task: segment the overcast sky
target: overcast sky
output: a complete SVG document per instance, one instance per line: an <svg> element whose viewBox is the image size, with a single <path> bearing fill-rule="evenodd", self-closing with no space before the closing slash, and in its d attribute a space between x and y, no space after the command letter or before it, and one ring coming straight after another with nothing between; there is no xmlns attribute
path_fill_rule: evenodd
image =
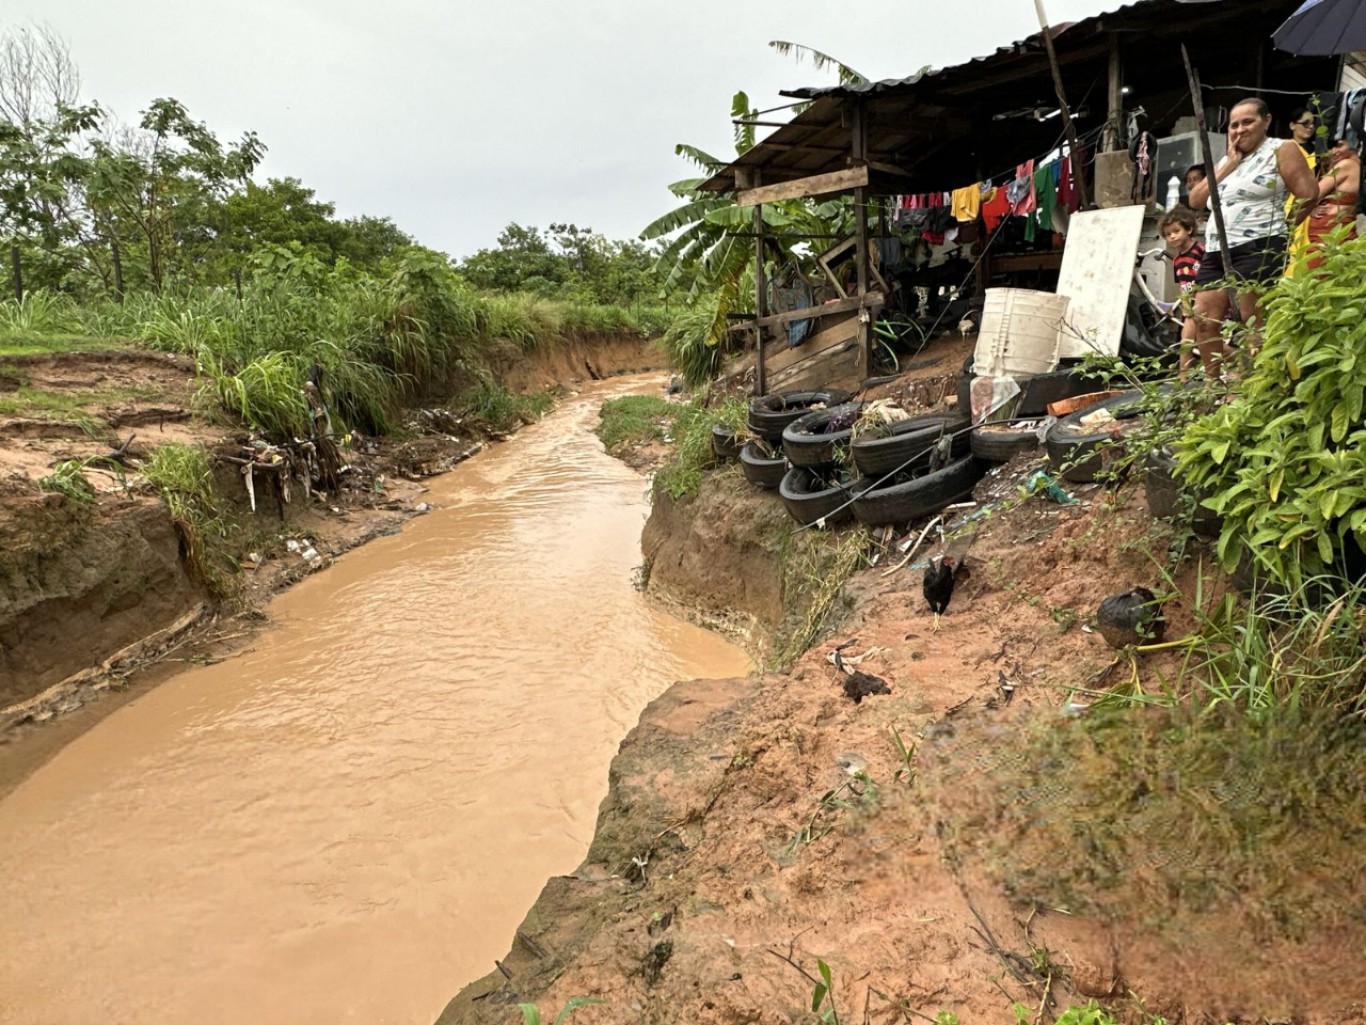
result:
<svg viewBox="0 0 1366 1025"><path fill-rule="evenodd" d="M694 172L672 149L685 141L721 157L733 154L729 113L732 94L743 88L759 109L783 103L778 89L834 83L834 76L774 53L767 41L782 38L826 51L874 79L905 77L927 63L942 68L1038 31L1033 0L881 0L855 7L805 0L702 0L664 5L643 0L453 0L239 0L227 5L183 0L5 0L4 27L42 20L66 38L81 69L85 94L132 122L153 97L175 96L226 141L254 129L270 149L257 178L296 176L344 214L388 216L421 242L459 257L491 244L508 221L543 227L553 221L575 222L616 238L629 238L676 203L664 186ZM1074 21L1121 5L1104 0L1046 0L1051 22Z"/></svg>

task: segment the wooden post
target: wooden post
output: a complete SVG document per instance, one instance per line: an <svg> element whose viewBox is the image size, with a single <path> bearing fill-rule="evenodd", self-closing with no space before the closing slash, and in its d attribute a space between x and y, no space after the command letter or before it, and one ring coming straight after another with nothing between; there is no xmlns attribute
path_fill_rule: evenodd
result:
<svg viewBox="0 0 1366 1025"><path fill-rule="evenodd" d="M857 275L857 293L861 303L868 294L869 273L867 187L857 187L854 191L855 215L855 255ZM851 155L854 166L864 165L867 158L866 118L862 102L856 99L852 111L852 142ZM871 373L871 328L868 310L861 306L859 313L858 342L859 348L859 370L865 380Z"/></svg>
<svg viewBox="0 0 1366 1025"><path fill-rule="evenodd" d="M1064 85L1042 0L1034 0L1051 69L1069 148L1073 158L1075 180L1082 208L1091 206L1088 187L1083 174L1077 164L1080 147L1074 124L1066 98Z"/></svg>
<svg viewBox="0 0 1366 1025"><path fill-rule="evenodd" d="M24 294L20 249L17 242L13 242L10 247L12 280L16 301L22 302Z"/></svg>
<svg viewBox="0 0 1366 1025"><path fill-rule="evenodd" d="M115 300L122 303L124 299L124 280L121 256L121 249L118 238L111 236L110 243L114 285Z"/></svg>
<svg viewBox="0 0 1366 1025"><path fill-rule="evenodd" d="M1186 47L1183 42L1181 50L1193 103L1202 158L1205 164L1210 185L1209 201L1220 247L1221 260L1225 276L1232 279L1233 271L1229 253L1221 200L1216 175L1216 168L1208 136L1202 93L1198 73L1191 63ZM1237 310L1237 302L1232 307Z"/></svg>
<svg viewBox="0 0 1366 1025"><path fill-rule="evenodd" d="M1104 130L1102 149L1107 152L1113 151L1119 148L1119 141L1122 137L1123 107L1122 64L1117 34L1112 34L1110 40L1107 98L1107 122Z"/></svg>
<svg viewBox="0 0 1366 1025"><path fill-rule="evenodd" d="M764 263L764 224L762 214L762 204L757 204L753 211L753 222L755 238L755 302L756 320L762 320L767 314L766 278ZM767 387L764 349L765 345L764 329L756 323L755 332L756 356L756 396L766 395Z"/></svg>

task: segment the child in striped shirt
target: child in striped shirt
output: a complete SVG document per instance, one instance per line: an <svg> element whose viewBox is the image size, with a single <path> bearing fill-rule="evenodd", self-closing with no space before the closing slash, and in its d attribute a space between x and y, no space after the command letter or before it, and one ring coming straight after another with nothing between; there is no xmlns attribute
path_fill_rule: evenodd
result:
<svg viewBox="0 0 1366 1025"><path fill-rule="evenodd" d="M1173 253L1172 263L1175 279L1182 293L1180 301L1184 320L1180 348L1180 370L1183 377L1194 361L1195 324L1190 293L1194 286L1205 251L1204 243L1195 240L1196 220L1193 210L1178 205L1163 216L1157 228Z"/></svg>

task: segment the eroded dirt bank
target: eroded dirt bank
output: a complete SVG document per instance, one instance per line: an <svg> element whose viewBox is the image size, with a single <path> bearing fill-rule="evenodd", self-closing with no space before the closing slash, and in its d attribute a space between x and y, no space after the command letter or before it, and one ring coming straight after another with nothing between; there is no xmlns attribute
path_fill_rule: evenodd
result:
<svg viewBox="0 0 1366 1025"><path fill-rule="evenodd" d="M75 741L0 802L0 904L16 912L0 920L0 1021L41 1025L54 1021L323 1023L431 1021L456 980L473 977L499 949L548 874L574 865L587 848L611 753L645 704L676 678L744 672L749 659L723 639L652 609L631 585L638 533L647 509L639 475L606 455L591 430L603 394L656 386L654 377L593 385L511 439L431 482L432 511L270 602L271 627L222 664L189 667Z"/></svg>
<svg viewBox="0 0 1366 1025"><path fill-rule="evenodd" d="M0 792L5 791L98 717L91 706L113 708L160 677L148 669L159 658L213 662L245 643L259 617L255 610L271 595L316 571L356 545L395 532L404 520L427 508L426 478L448 471L495 439L485 430L447 415L417 415L393 438L368 439L345 454L350 470L344 490L312 501L294 500L283 507L263 489L254 515L236 466L219 465L214 482L230 518L235 561L230 601L214 601L185 560L184 541L163 504L133 470L96 461L87 473L97 491L95 503L38 491L37 481L64 460L102 459L118 448L131 459L144 459L168 441L235 452L232 429L205 417L196 401L192 360L133 349L5 357L0 363L0 398L17 407L42 396L43 409L0 416L0 734ZM662 356L652 342L634 337L605 336L526 354L512 345L499 363L501 384L513 391L573 388L593 379L662 366Z"/></svg>
<svg viewBox="0 0 1366 1025"><path fill-rule="evenodd" d="M1002 750L1024 729L1067 730L1066 688L1094 682L1114 653L1080 625L1105 595L1152 578L1151 551L1161 551L1167 536L1147 518L1140 490L1130 487L1118 499L1086 487L1080 509L1033 502L987 522L971 551L972 577L961 584L937 635L919 593L920 575L889 553L846 588L854 606L792 671L744 680L678 683L648 707L615 758L590 854L571 875L550 879L495 970L458 993L439 1019L440 1025L519 1022L518 1002L536 1002L547 1021L574 997L604 1001L575 1013L583 1022L771 1023L818 1020L811 1010L818 958L828 963L841 1022L931 1022L944 1011L964 1022L1015 1023L1018 1001L1027 1021L1046 1021L1067 1005L1098 998L1136 1024L1160 1013L1171 1022L1362 1022L1364 927L1349 914L1288 939L1267 929L1256 908L1231 896L1198 906L1195 895L1174 892L1141 915L1103 920L1030 897L1030 880L1004 878L986 854L1011 829L976 792L989 788ZM890 684L892 694L852 703L826 656L847 640L845 655ZM696 513L763 522L773 496L704 493ZM1178 601L1167 609L1172 636L1190 627L1192 610ZM719 575L730 554L718 525L710 572ZM1132 868L1135 881L1161 871L1162 849ZM1366 863L1349 850L1343 871L1349 891ZM1011 486L994 477L983 484L998 495ZM1084 863L1085 822L1075 830Z"/></svg>

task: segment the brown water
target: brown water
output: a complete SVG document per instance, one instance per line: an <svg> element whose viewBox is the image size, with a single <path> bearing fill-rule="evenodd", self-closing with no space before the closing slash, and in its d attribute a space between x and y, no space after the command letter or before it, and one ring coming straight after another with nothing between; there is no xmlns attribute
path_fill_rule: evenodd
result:
<svg viewBox="0 0 1366 1025"><path fill-rule="evenodd" d="M615 747L647 702L678 678L742 675L749 660L728 642L648 608L630 584L646 507L643 479L605 454L591 431L601 398L629 390L632 382L601 386L434 483L432 500L443 507L347 557L273 602L274 626L248 652L220 665L186 671L119 711L71 744L0 804L0 1021L59 1025L95 1023L427 1023L461 985L489 971L548 876L571 870L585 853Z"/></svg>

